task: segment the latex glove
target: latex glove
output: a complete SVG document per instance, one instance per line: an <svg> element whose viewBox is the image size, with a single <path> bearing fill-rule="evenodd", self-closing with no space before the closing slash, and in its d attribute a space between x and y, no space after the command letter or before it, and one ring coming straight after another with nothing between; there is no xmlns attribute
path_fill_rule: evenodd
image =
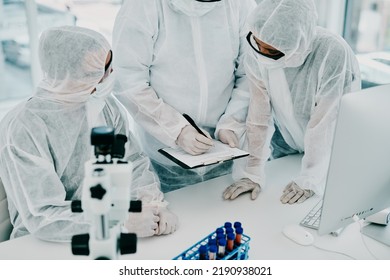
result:
<svg viewBox="0 0 390 280"><path fill-rule="evenodd" d="M155 232L158 227L158 222L161 220L158 214L158 210L156 206L143 206L141 212L132 213L132 212L129 213L128 218L124 225L125 225L126 229L131 233L136 233L138 237L143 237L154 236Z"/></svg>
<svg viewBox="0 0 390 280"><path fill-rule="evenodd" d="M283 194L280 199L283 204L290 203L288 204L300 203L304 202L307 199L313 196L314 195L314 191L307 189L302 189L294 182L290 182L285 188L283 192Z"/></svg>
<svg viewBox="0 0 390 280"><path fill-rule="evenodd" d="M199 133L195 128L190 125L186 125L182 130L178 137L176 141L177 145L181 147L183 150L192 155L197 155L202 154L209 150L213 145L213 141L212 143L211 137L206 131L202 131L208 136L206 137Z"/></svg>
<svg viewBox="0 0 390 280"><path fill-rule="evenodd" d="M170 234L176 231L176 230L178 226L178 219L176 215L172 212L166 208L161 208L158 213L160 220L158 224L158 227L155 232L156 235Z"/></svg>
<svg viewBox="0 0 390 280"><path fill-rule="evenodd" d="M223 193L224 200L229 199L233 200L234 199L241 194L248 192L251 192L251 199L253 200L257 198L259 193L260 193L261 189L260 185L254 182L247 178L242 178L225 189Z"/></svg>
<svg viewBox="0 0 390 280"><path fill-rule="evenodd" d="M237 137L235 133L231 130L225 129L221 129L218 134L218 137L220 140L222 142L229 145L229 146L233 148L239 146L239 142Z"/></svg>

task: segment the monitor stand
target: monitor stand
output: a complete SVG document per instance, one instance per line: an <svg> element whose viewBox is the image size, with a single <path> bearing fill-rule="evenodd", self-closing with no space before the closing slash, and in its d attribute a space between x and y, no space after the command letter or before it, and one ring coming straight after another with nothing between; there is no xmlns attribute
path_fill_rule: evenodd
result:
<svg viewBox="0 0 390 280"><path fill-rule="evenodd" d="M374 239L388 246L390 246L390 226L378 224L371 223L364 227L363 227L361 232L365 235Z"/></svg>

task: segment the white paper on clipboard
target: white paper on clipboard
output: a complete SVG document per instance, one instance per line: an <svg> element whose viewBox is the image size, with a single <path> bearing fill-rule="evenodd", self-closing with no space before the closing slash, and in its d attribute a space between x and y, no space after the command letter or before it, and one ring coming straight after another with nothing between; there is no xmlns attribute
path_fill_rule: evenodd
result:
<svg viewBox="0 0 390 280"><path fill-rule="evenodd" d="M158 150L162 154L184 168L188 169L215 164L221 162L238 158L244 157L249 155L249 153L240 149L236 148L232 148L228 145L216 140L213 140L214 146L209 149L206 153L199 155L194 156L188 153L181 149L166 148Z"/></svg>

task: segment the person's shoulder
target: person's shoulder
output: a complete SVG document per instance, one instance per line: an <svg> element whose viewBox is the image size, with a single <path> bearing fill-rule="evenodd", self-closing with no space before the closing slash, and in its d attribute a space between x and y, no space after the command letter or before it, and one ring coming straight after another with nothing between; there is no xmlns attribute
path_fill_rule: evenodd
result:
<svg viewBox="0 0 390 280"><path fill-rule="evenodd" d="M323 28L318 28L317 31L316 37L313 43L313 50L312 54L318 59L324 60L331 61L338 63L353 55L353 51L346 41L340 36L329 31Z"/></svg>
<svg viewBox="0 0 390 280"><path fill-rule="evenodd" d="M118 11L117 17L123 17L127 16L130 17L136 15L138 15L137 16L150 14L152 11L156 10L155 8L160 0L125 0L122 5L119 12Z"/></svg>
<svg viewBox="0 0 390 280"><path fill-rule="evenodd" d="M344 39L340 36L326 29L319 27L317 29L317 33L315 41L315 48L323 52L334 54L339 54L341 55L346 54L351 51L350 47Z"/></svg>
<svg viewBox="0 0 390 280"><path fill-rule="evenodd" d="M26 101L23 101L12 108L7 112L1 120L0 123L0 127L2 130L0 131L4 131L5 128L10 126L10 125L16 121L17 121L19 116L24 114Z"/></svg>
<svg viewBox="0 0 390 280"><path fill-rule="evenodd" d="M159 0L124 0L122 4L122 8L123 6L134 5L147 5L153 3L157 2L155 1L161 1Z"/></svg>
<svg viewBox="0 0 390 280"><path fill-rule="evenodd" d="M138 8L150 8L154 5L156 5L158 1L162 1L160 0L124 0L122 5L121 8L123 9L132 10Z"/></svg>
<svg viewBox="0 0 390 280"><path fill-rule="evenodd" d="M24 134L23 131L27 131L30 124L36 124L37 121L34 115L27 109L26 105L27 101L23 101L10 110L1 120L0 123L1 138L0 142L5 143L6 139L11 139L20 138L20 137L24 138ZM41 131L39 130L31 129L31 131Z"/></svg>

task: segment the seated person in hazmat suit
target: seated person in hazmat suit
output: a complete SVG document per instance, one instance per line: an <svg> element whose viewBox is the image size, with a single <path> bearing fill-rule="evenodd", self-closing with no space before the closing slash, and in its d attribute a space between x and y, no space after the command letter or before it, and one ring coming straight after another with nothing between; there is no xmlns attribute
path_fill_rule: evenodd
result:
<svg viewBox="0 0 390 280"><path fill-rule="evenodd" d="M176 230L177 217L167 209L167 203L159 187L158 177L150 170L150 161L141 151L129 129L126 113L111 92L114 75L111 64L113 54L109 43L101 34L88 29L70 26L47 29L42 33L39 44L39 55L43 76L33 97L17 106L8 113L0 123L0 175L6 191L13 230L11 238L32 234L41 239L53 241L69 241L73 235L87 232L90 226L83 213L71 213L71 200L81 199L81 192L84 173L84 163L94 157L93 150L90 142L91 128L98 126L110 126L115 128L115 134L125 134L128 138L124 160L132 162L133 168L131 190L131 198L143 201L142 213L129 213L129 217L124 225L130 232L134 232L140 237L172 233Z"/></svg>
<svg viewBox="0 0 390 280"><path fill-rule="evenodd" d="M223 192L224 199L234 199L243 192L251 192L251 198L255 199L265 185L265 164L269 158L276 158L295 153L304 153L302 160L300 173L287 184L281 197L281 202L291 204L303 202L314 194L321 195L323 194L340 98L343 94L359 90L361 86L359 67L355 55L347 43L340 37L316 25L317 15L314 2L310 0L263 0L248 18L249 32L247 39L252 51L247 57L244 63L249 82L251 97L247 120L247 128L246 143L250 156L242 166L237 164L233 174L236 181Z"/></svg>

